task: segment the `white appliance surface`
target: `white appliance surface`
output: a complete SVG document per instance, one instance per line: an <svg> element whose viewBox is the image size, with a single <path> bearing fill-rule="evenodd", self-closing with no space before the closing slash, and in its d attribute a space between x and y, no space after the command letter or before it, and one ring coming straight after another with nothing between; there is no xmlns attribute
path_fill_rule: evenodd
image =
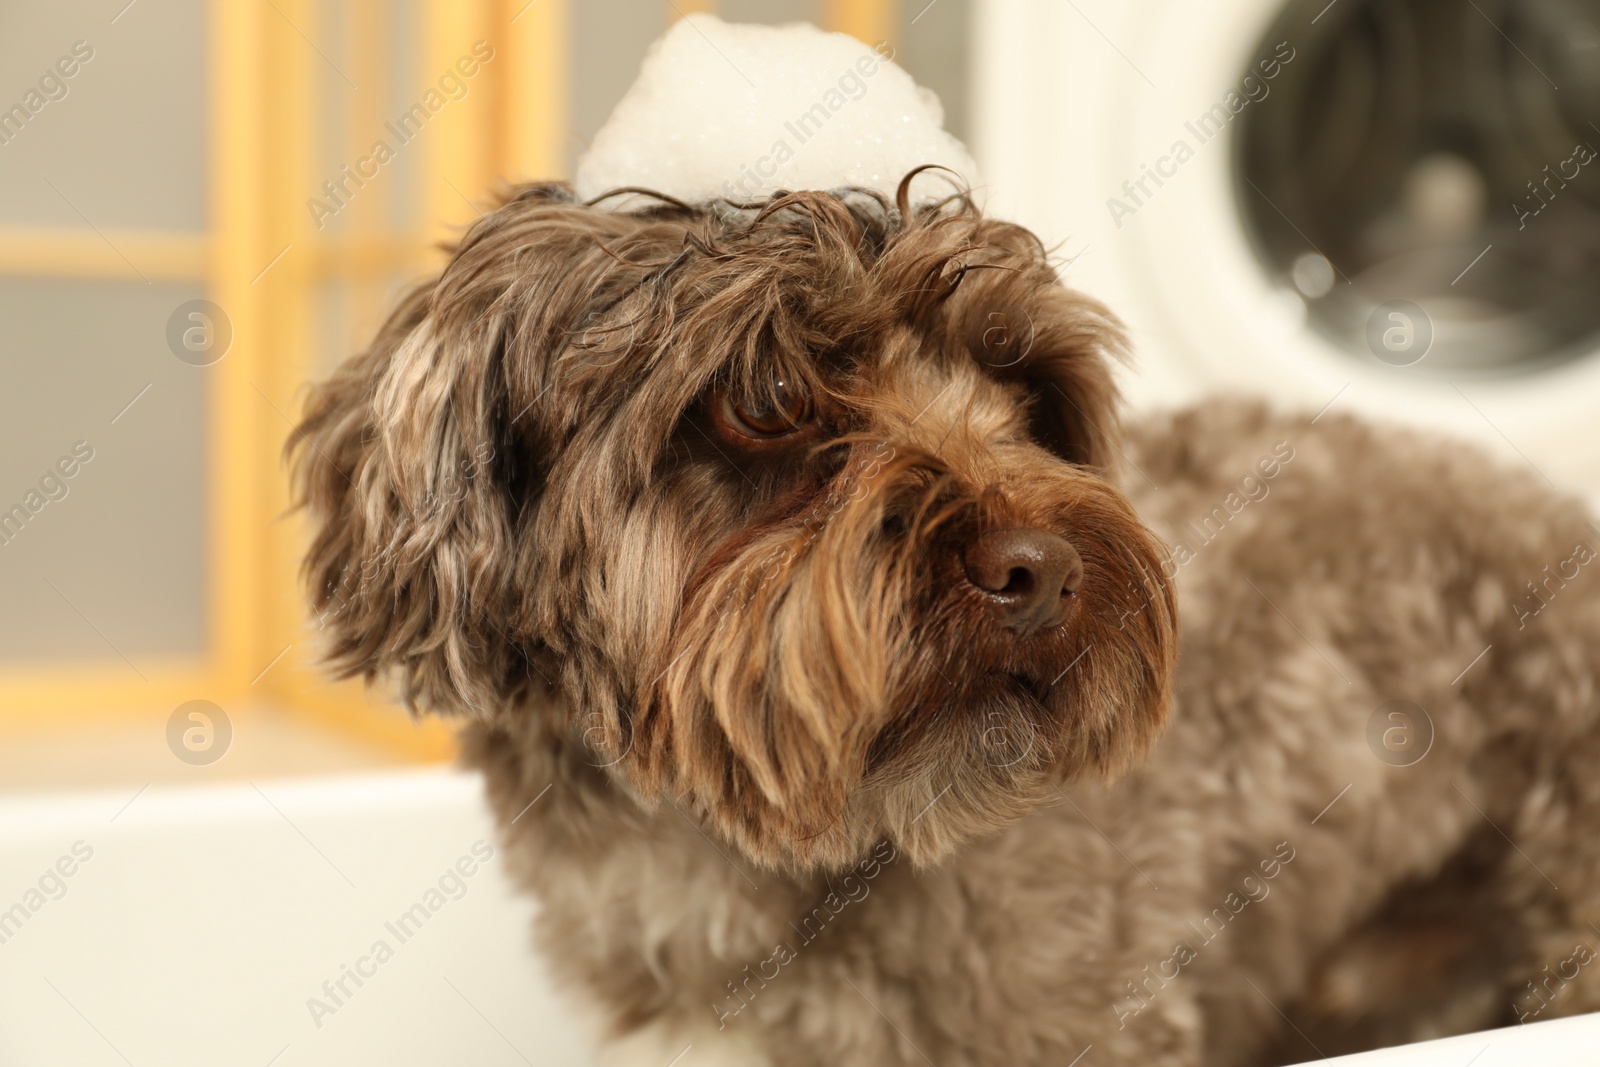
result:
<svg viewBox="0 0 1600 1067"><path fill-rule="evenodd" d="M1311 330L1300 295L1268 277L1251 247L1235 197L1235 120L1203 142L1194 123L1236 89L1283 5L1281 0L994 0L974 7L974 154L988 184L981 192L991 213L1027 224L1059 251L1067 281L1105 300L1131 327L1138 365L1122 378L1127 396L1139 408L1174 406L1216 393L1261 395L1288 409L1350 411L1437 429L1480 444L1531 476L1600 501L1600 357L1595 353L1542 370L1502 376L1449 375L1430 370L1426 359L1414 367L1391 367L1365 352L1351 354ZM1135 201L1123 187L1157 166L1170 175ZM1192 149L1179 164L1173 150L1181 139ZM1279 102L1270 96L1247 107L1266 108ZM1113 198L1136 210L1129 214L1112 206Z"/></svg>

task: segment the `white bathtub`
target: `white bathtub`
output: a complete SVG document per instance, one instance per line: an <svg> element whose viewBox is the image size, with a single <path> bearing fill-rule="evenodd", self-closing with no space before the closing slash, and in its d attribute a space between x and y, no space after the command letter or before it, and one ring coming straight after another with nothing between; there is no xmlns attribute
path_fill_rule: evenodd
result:
<svg viewBox="0 0 1600 1067"><path fill-rule="evenodd" d="M494 839L475 776L443 771L410 771L347 778L5 799L0 804L0 1063L8 1067L56 1064L150 1067L326 1067L529 1063L545 1067L590 1064L594 1053L575 1012L527 949L531 902L509 892L497 854L484 858ZM1352 1067L1592 1067L1600 1062L1600 1015L1448 1040L1333 1062Z"/></svg>
<svg viewBox="0 0 1600 1067"><path fill-rule="evenodd" d="M496 1064L583 1065L593 1059L582 1032L528 951L531 902L510 893L496 856L483 863L473 854L494 841L477 778L441 770L336 779L175 788L106 794L7 800L0 807L0 909L8 908L63 858L75 869L58 899L48 899L0 948L0 1064L10 1067L56 1064L155 1067ZM389 929L418 903L439 909ZM393 956L379 963L370 951L381 940ZM369 972L358 987L344 967ZM453 869L437 899L427 895Z"/></svg>

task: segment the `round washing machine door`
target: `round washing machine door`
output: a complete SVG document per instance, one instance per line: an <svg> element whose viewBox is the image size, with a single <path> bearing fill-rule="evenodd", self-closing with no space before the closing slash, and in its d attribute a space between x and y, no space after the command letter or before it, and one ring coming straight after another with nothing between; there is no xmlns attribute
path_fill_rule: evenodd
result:
<svg viewBox="0 0 1600 1067"><path fill-rule="evenodd" d="M1124 383L1136 404L1164 404L1222 391L1264 394L1293 407L1359 410L1471 436L1555 483L1600 497L1600 0L1073 0L1070 4L1008 0L978 12L977 149L990 183L991 205L1061 243L1068 281L1103 297L1132 327L1141 366Z"/></svg>

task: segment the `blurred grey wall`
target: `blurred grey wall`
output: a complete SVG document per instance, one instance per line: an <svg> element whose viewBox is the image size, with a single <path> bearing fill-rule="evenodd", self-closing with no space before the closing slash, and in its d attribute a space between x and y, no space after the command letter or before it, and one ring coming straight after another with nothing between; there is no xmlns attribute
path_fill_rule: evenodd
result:
<svg viewBox="0 0 1600 1067"><path fill-rule="evenodd" d="M0 605L0 665L40 659L107 659L189 655L201 650L204 625L205 370L176 360L165 342L167 319L179 303L200 295L197 285L148 279L133 260L94 281L0 276ZM0 4L0 112L44 101L27 119L0 126L0 226L71 229L108 244L119 230L135 229L198 234L205 219L205 65L201 0L164 0L136 5L112 21L126 1L36 5L6 0Z"/></svg>

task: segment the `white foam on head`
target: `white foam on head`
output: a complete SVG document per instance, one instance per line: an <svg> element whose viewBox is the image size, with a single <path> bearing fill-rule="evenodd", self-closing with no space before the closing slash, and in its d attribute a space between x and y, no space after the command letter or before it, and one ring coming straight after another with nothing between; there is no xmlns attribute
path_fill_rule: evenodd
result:
<svg viewBox="0 0 1600 1067"><path fill-rule="evenodd" d="M831 190L850 185L875 189L892 197L906 172L929 162L950 168L974 188L981 180L966 148L942 128L943 114L937 98L881 53L851 37L799 23L779 27L728 24L713 16L694 14L679 21L651 47L637 79L577 165L575 190L585 200L620 186L641 186L688 201L759 198L778 190ZM914 200L947 195L952 191L950 176L934 170L914 179Z"/></svg>

